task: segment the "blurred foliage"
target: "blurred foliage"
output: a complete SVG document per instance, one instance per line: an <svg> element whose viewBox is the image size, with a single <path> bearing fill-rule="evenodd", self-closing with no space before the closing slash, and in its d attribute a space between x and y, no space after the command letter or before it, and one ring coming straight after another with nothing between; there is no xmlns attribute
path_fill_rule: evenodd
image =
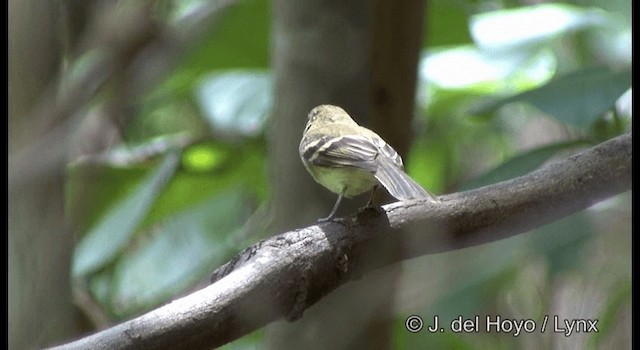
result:
<svg viewBox="0 0 640 350"><path fill-rule="evenodd" d="M408 161L407 169L421 183L437 192L452 192L476 188L523 175L558 157L562 157L630 130L631 119L631 77L629 2L606 3L584 2L569 4L545 4L529 6L515 3L502 7L495 2L446 2L429 1L429 7L460 7L452 15L453 22L462 11L468 13L466 28L450 27L440 18L430 25L442 24L453 38L462 38L465 31L469 31L472 43L460 41L454 46L435 29L426 33L427 46L419 71L420 84L417 102L424 118L419 121L421 136L416 140ZM612 265L606 258L597 259L602 268L617 271L603 284L602 274L592 274L589 267L596 259L588 253L602 240L601 234L612 235L625 241L631 226L622 226L603 232L594 226L594 209L573 215L520 236L487 245L431 257L423 257L412 263L434 272L406 273L416 279L432 281L426 284L408 280L415 288L446 289L440 297L432 297L398 317L393 344L400 348L452 349L503 348L547 348L554 344L553 334L516 336L493 333L409 333L405 327L406 318L413 313L422 316L428 326L436 314L447 330L452 319L489 315L534 320L539 327L545 314L559 314L563 308L552 301L571 288L564 285L573 278L584 278L585 290L600 294L596 300L567 300L565 304L580 310L593 308L589 314L574 312L564 317L600 319L618 323L623 305L630 305L626 287L630 281L630 251L619 251L627 259ZM585 335L584 347L596 348L605 344L601 333ZM625 200L612 200L614 209L617 203L624 206ZM556 345L570 340L556 338ZM630 344L630 339L623 339L620 344ZM430 13L443 13L437 9Z"/></svg>
<svg viewBox="0 0 640 350"><path fill-rule="evenodd" d="M69 166L67 188L67 213L82 235L76 249L73 270L74 278L86 281L77 286L88 286L90 293L106 314L117 320L147 310L206 279L211 272L246 244L239 235L245 222L268 196L265 162L266 148L262 128L270 107L272 93L268 74L270 21L269 4L262 1L241 1L225 9L201 41L185 54L180 63L166 79L143 97L137 106L137 114L125 132L125 143L108 153L98 162L76 162ZM204 1L160 1L158 12L168 22L196 13ZM185 135L189 141L181 143L171 141ZM143 154L137 162L134 154ZM263 71L246 71L247 67ZM261 232L250 232L259 237Z"/></svg>
<svg viewBox="0 0 640 350"><path fill-rule="evenodd" d="M243 232L243 226L269 198L264 130L273 99L273 78L269 70L270 2L246 0L230 6L164 81L138 101L135 118L126 130L125 142L101 163L77 162L69 166L67 188L67 213L81 235L75 254L74 277L82 282L104 312L117 320L150 309L207 278L211 271L250 241L256 241L262 232ZM480 187L527 173L557 157L628 131L631 121L630 86L630 1L576 1L572 3L531 5L516 1L462 1L430 0L426 13L424 52L419 69L417 137L407 161L408 172L421 184L439 194ZM517 318L537 318L552 307L549 300L562 288L557 281L569 271L585 276L586 250L591 249L599 234L587 210L525 235L470 250L416 259L416 264L440 267L445 284L423 285L419 288L443 288L442 296L426 300L409 313L446 318L512 311L500 304L503 296L522 301ZM404 329L405 316L398 316L393 342L399 348L512 348L527 341L493 334L411 334ZM190 141L136 162L114 162L116 152L133 153L185 133ZM196 12L203 1L190 0L158 1L158 13L167 23ZM612 283L620 286L601 315L609 324L615 323L617 312L630 295L625 264ZM252 348L261 341L263 332L257 332L225 348ZM537 295L521 288L529 283ZM605 342L601 333L594 342Z"/></svg>
<svg viewBox="0 0 640 350"><path fill-rule="evenodd" d="M563 76L535 89L497 100L474 109L473 114L485 114L495 112L499 108L509 103L518 102L528 103L562 122L578 128L586 128L592 125L608 111L613 109L615 102L631 85L631 67L618 72L612 72L606 67L596 67L580 70ZM619 133L625 130L618 130Z"/></svg>

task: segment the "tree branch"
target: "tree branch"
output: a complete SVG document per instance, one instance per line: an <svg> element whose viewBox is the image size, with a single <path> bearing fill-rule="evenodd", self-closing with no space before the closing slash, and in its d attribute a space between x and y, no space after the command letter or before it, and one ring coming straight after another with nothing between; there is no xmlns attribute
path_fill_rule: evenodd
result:
<svg viewBox="0 0 640 350"><path fill-rule="evenodd" d="M219 346L283 317L290 321L299 318L306 309L341 285L374 269L413 257L487 243L522 233L586 208L599 201L631 189L632 134L625 134L566 159L549 165L522 177L470 191L442 196L441 203L433 204L419 200L389 204L383 207L384 211L366 210L336 222L325 223L284 233L262 241L246 249L214 272L212 285L139 317L83 339L62 346L57 349L132 349L203 349Z"/></svg>

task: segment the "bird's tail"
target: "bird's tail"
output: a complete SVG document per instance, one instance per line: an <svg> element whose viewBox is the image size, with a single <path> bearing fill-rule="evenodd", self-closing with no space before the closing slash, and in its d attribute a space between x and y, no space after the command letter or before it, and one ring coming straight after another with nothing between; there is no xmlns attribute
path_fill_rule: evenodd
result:
<svg viewBox="0 0 640 350"><path fill-rule="evenodd" d="M386 157L378 157L379 165L375 175L376 178L392 196L399 200L403 200L421 198L428 198L432 201L437 201L436 197L418 184L413 180L400 168L389 159Z"/></svg>

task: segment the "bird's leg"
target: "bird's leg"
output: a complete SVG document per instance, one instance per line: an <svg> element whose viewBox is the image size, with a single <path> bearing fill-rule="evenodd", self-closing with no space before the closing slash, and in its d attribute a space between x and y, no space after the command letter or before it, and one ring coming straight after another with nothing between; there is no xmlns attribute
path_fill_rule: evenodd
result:
<svg viewBox="0 0 640 350"><path fill-rule="evenodd" d="M334 218L337 210L340 204L344 194L346 190L346 188L344 188L341 193L340 193L336 202L331 212L328 217L318 219L318 223L319 222L333 221Z"/></svg>
<svg viewBox="0 0 640 350"><path fill-rule="evenodd" d="M361 208L364 209L370 208L374 207L373 204L374 197L377 190L379 186L377 185L375 185L372 189L370 197L365 207Z"/></svg>

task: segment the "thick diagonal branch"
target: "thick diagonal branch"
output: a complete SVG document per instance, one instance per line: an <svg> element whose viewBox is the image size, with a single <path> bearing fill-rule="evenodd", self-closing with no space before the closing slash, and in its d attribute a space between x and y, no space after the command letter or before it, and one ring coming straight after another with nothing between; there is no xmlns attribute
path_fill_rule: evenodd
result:
<svg viewBox="0 0 640 350"><path fill-rule="evenodd" d="M205 349L221 345L281 318L296 320L310 306L344 283L374 269L417 256L491 242L525 232L586 208L597 202L631 189L632 135L626 134L524 176L475 190L441 197L442 203L432 204L425 201L399 202L383 207L384 211L368 210L336 222L317 225L284 233L260 242L245 250L214 273L212 285L130 321L59 348L66 349L90 348L95 349Z"/></svg>

